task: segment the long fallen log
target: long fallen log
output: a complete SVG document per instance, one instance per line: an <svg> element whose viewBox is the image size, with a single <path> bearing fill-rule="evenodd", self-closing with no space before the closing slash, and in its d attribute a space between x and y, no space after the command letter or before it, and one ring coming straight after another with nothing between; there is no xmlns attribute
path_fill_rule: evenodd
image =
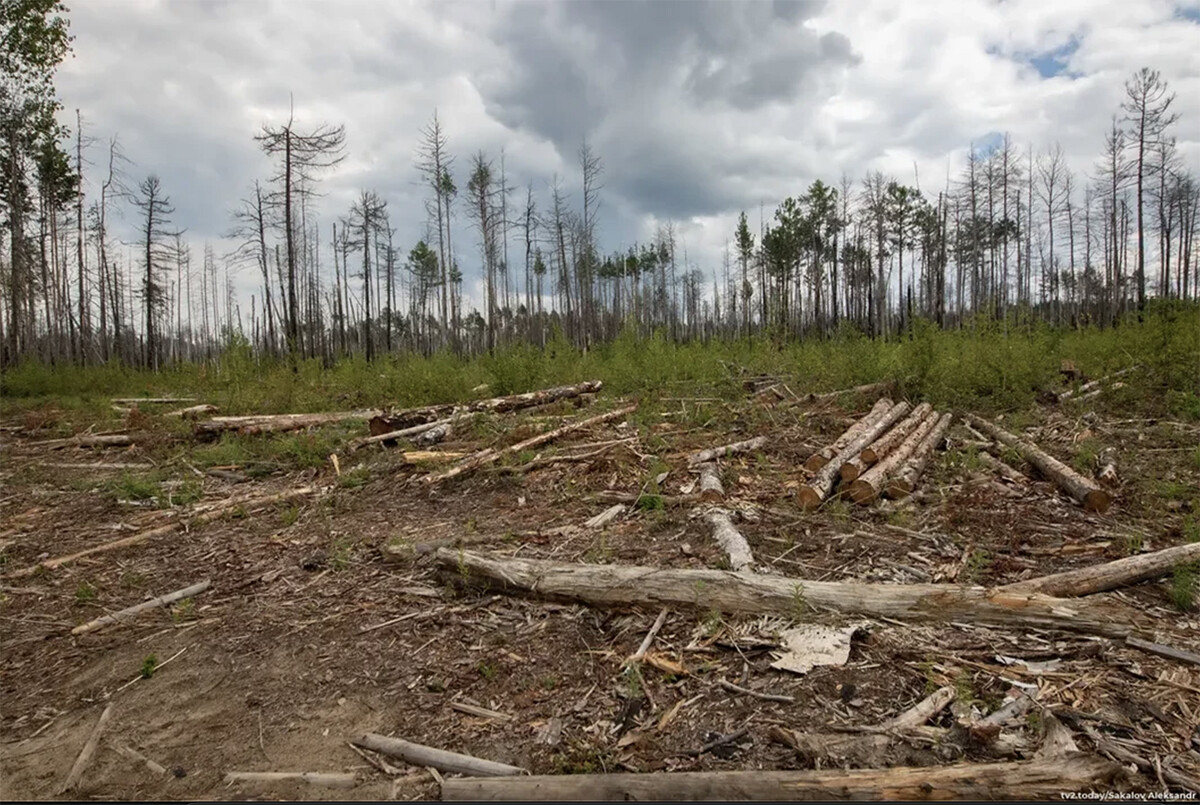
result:
<svg viewBox="0 0 1200 805"><path fill-rule="evenodd" d="M421 482L431 485L463 474L495 462L505 455L515 454L527 449L547 443L576 430L603 423L625 416L636 410L638 405L634 404L599 415L574 422L515 444L500 450L489 448L472 455L445 471L424 476Z"/></svg>
<svg viewBox="0 0 1200 805"><path fill-rule="evenodd" d="M1076 389L1071 389L1058 394L1057 398L1060 402L1074 399L1081 399L1097 392L1103 384L1116 377L1122 376L1141 367L1136 365L1110 374L1096 380L1085 383Z"/></svg>
<svg viewBox="0 0 1200 805"><path fill-rule="evenodd" d="M503 558L443 548L434 553L437 564L461 574L495 582L495 586L599 605L688 605L705 612L714 609L732 613L790 615L796 611L797 603L842 613L927 622L963 621L994 625L1050 628L1125 638L1145 622L1135 611L1115 603L1090 599L1067 599L995 589L937 584L900 585L857 582L825 582L716 570L690 570L618 565L560 564L542 560Z"/></svg>
<svg viewBox="0 0 1200 805"><path fill-rule="evenodd" d="M803 508L813 509L821 505L831 493L839 475L841 465L850 458L858 454L867 445L874 441L908 413L911 407L908 402L900 402L891 407L887 412L864 428L821 468L807 484L801 486L798 491L798 498Z"/></svg>
<svg viewBox="0 0 1200 805"><path fill-rule="evenodd" d="M215 417L195 424L194 431L197 436L214 437L226 432L235 432L246 435L290 431L356 420L368 420L378 414L378 410L361 410L353 411L294 414L260 415Z"/></svg>
<svg viewBox="0 0 1200 805"><path fill-rule="evenodd" d="M899 800L904 801L1022 799L1040 801L1060 798L1064 793L1085 791L1110 784L1124 773L1120 765L1092 754L1074 753L1038 760L989 764L967 763L938 767L901 767L882 769L799 771L740 771L550 775L495 778L446 778L440 786L443 801L698 801Z"/></svg>
<svg viewBox="0 0 1200 805"><path fill-rule="evenodd" d="M877 401L869 412L856 422L831 444L821 449L808 458L804 466L809 470L815 472L822 468L841 452L844 447L853 441L864 431L887 413L894 406L889 398L882 398Z"/></svg>
<svg viewBox="0 0 1200 805"><path fill-rule="evenodd" d="M1106 563L1020 581L998 588L1012 592L1035 593L1063 597L1084 596L1136 584L1169 574L1178 565L1200 560L1200 543L1190 543L1149 553L1132 556Z"/></svg>
<svg viewBox="0 0 1200 805"><path fill-rule="evenodd" d="M719 508L714 508L706 513L705 518L712 526L714 539L717 543L727 554L731 568L735 571L741 571L751 567L753 563L753 558L751 550L745 538L734 526L729 512Z"/></svg>
<svg viewBox="0 0 1200 805"><path fill-rule="evenodd" d="M914 455L927 436L939 423L939 415L931 409L919 424L909 432L905 439L881 461L870 468L860 477L853 479L847 490L848 494L857 503L864 506L877 500L892 475Z"/></svg>
<svg viewBox="0 0 1200 805"><path fill-rule="evenodd" d="M78 635L93 631L107 625L129 619L145 611L159 607L200 594L209 588L212 580L207 580L187 587L95 619L71 629L71 635Z"/></svg>
<svg viewBox="0 0 1200 805"><path fill-rule="evenodd" d="M481 777L499 777L525 774L525 769L468 755L447 751L373 733L366 733L351 741L353 745L403 760L413 765L423 767L433 767L441 771Z"/></svg>
<svg viewBox="0 0 1200 805"><path fill-rule="evenodd" d="M765 445L767 441L766 437L756 437L751 439L713 448L702 450L689 455L687 461L689 467L694 467L724 456L755 450Z"/></svg>
<svg viewBox="0 0 1200 805"><path fill-rule="evenodd" d="M866 447L856 456L843 463L840 469L842 483L852 482L869 468L901 446L910 433L921 426L932 411L932 406L928 403L921 403L903 420L874 442Z"/></svg>
<svg viewBox="0 0 1200 805"><path fill-rule="evenodd" d="M201 404L171 411L164 413L163 416L167 417L189 419L194 419L203 416L217 413L219 410L217 406L210 404Z"/></svg>
<svg viewBox="0 0 1200 805"><path fill-rule="evenodd" d="M227 785L241 782L260 783L291 782L295 781L303 782L320 787L343 789L354 788L358 782L356 773L290 772L246 772L232 771L225 774L224 781Z"/></svg>
<svg viewBox="0 0 1200 805"><path fill-rule="evenodd" d="M1018 470L1013 468L987 451L981 451L976 454L979 460L983 465L1010 482L1022 484L1027 483L1028 479L1025 475Z"/></svg>
<svg viewBox="0 0 1200 805"><path fill-rule="evenodd" d="M349 445L349 450L353 451L372 444L417 436L452 423L452 418L445 418L400 429L384 432L354 440Z"/></svg>
<svg viewBox="0 0 1200 805"><path fill-rule="evenodd" d="M67 447L98 447L129 446L134 442L128 434L108 434L96 435L82 434L72 437L42 441L32 443L32 446L45 447L52 449L59 449Z"/></svg>
<svg viewBox="0 0 1200 805"><path fill-rule="evenodd" d="M80 753L73 764L65 781L58 791L59 796L78 786L87 767L91 762L98 747L101 736L111 715L114 705L111 701L102 712Z"/></svg>
<svg viewBox="0 0 1200 805"><path fill-rule="evenodd" d="M175 404L189 402L195 402L196 398L192 397L180 397L166 396L163 397L123 398L112 398L111 402L115 404L124 405L135 405L140 403L151 404Z"/></svg>
<svg viewBox="0 0 1200 805"><path fill-rule="evenodd" d="M895 475L887 485L886 492L887 496L893 499L900 499L912 493L919 479L931 460L937 447L945 438L953 419L953 414L947 413L941 416L937 423L922 439L907 462Z"/></svg>
<svg viewBox="0 0 1200 805"><path fill-rule="evenodd" d="M545 405L565 399L575 398L599 391L603 385L602 381L594 380L572 385L555 387L536 391L462 403L451 403L425 406L400 410L382 411L370 419L371 434L378 434L467 413L486 412L500 413Z"/></svg>
<svg viewBox="0 0 1200 805"><path fill-rule="evenodd" d="M715 464L709 463L700 464L699 488L701 501L712 502L723 500L725 493L721 480Z"/></svg>
<svg viewBox="0 0 1200 805"><path fill-rule="evenodd" d="M894 387L894 383L890 381L866 384L850 388L821 393L811 392L799 398L798 402L814 402L820 400L826 400L849 394L856 394L861 395L877 393L882 394L889 394Z"/></svg>
<svg viewBox="0 0 1200 805"><path fill-rule="evenodd" d="M45 560L39 563L13 572L7 577L18 578L30 576L42 569L50 570L88 556L139 544L160 536L171 533L184 527L191 527L207 523L239 510L247 512L262 506L287 501L315 493L319 487L308 486L286 491L281 493L253 498L231 501L196 516L186 522L181 520L88 548L75 553Z"/></svg>
<svg viewBox="0 0 1200 805"><path fill-rule="evenodd" d="M1108 509L1112 501L1111 495L1106 491L1034 445L1015 436L989 421L970 414L964 416L972 425L998 441L1018 451L1026 461L1030 463L1062 489L1083 505L1086 510L1102 513Z"/></svg>

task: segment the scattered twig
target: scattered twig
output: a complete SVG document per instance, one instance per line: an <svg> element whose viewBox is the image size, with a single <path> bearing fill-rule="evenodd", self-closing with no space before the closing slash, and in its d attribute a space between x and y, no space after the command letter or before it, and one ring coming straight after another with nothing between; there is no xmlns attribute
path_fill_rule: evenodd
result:
<svg viewBox="0 0 1200 805"><path fill-rule="evenodd" d="M98 746L100 738L113 710L114 704L110 702L102 712L98 720L71 769L64 783L57 793L61 795L77 787L81 780L84 772L91 761Z"/></svg>

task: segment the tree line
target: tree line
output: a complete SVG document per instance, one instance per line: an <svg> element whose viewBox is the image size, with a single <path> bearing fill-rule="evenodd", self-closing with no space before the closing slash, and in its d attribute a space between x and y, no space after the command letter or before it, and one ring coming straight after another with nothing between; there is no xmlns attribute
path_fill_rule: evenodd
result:
<svg viewBox="0 0 1200 805"><path fill-rule="evenodd" d="M449 350L469 356L520 343L543 345L557 332L585 350L630 328L642 337L657 330L676 340L744 337L825 338L849 328L876 337L895 337L919 319L958 328L982 316L1008 322L1111 326L1155 297L1195 300L1200 292L1195 243L1200 186L1176 151L1174 95L1159 72L1146 68L1129 77L1091 172L1076 175L1061 147L1020 147L1007 135L969 150L956 175L934 192L873 171L858 181L842 175L836 185L817 179L803 192L752 218L742 211L719 265L699 265L682 249L676 225L665 221L649 241L602 249L597 224L603 189L604 162L586 140L577 151L578 192L571 198L559 176L546 188L512 185L503 156L477 152L459 162L436 112L419 133L414 164L426 201L422 238L399 244L386 198L365 187L345 212L323 221L315 203L321 180L346 157L346 130L340 125L266 124L254 137L271 174L247 187L226 234L235 247L220 256L206 243L198 265L163 182L154 173L137 178L115 135L107 140L86 194L84 150L97 151L77 110L73 133L63 123L52 75L71 47L64 7L56 0L25 0L0 23L0 205L4 237L0 252L0 341L4 366L27 358L80 364L113 361L155 368L170 362L208 360L237 340L265 356L335 360L342 356ZM109 222L121 206L138 221L135 243L115 241ZM257 286L247 310L234 290L234 277L250 270ZM473 304L463 285L470 274L482 280L482 305Z"/></svg>

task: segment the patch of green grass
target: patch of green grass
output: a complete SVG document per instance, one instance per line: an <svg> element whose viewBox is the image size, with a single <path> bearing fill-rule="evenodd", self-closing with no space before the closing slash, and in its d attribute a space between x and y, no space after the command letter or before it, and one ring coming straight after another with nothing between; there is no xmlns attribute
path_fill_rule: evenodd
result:
<svg viewBox="0 0 1200 805"><path fill-rule="evenodd" d="M358 466L344 473L339 477L338 482L340 487L348 489L358 488L366 484L370 479L370 470L364 466Z"/></svg>
<svg viewBox="0 0 1200 805"><path fill-rule="evenodd" d="M826 502L823 509L832 519L838 525L844 527L849 525L852 521L851 513L852 507L849 501L840 497L836 497Z"/></svg>
<svg viewBox="0 0 1200 805"><path fill-rule="evenodd" d="M975 548L968 555L963 574L964 578L968 583L977 584L982 582L992 567L993 559L989 552L979 548Z"/></svg>
<svg viewBox="0 0 1200 805"><path fill-rule="evenodd" d="M614 555L612 548L607 543L604 533L601 533L589 548L585 551L584 556L585 561L592 564L604 564L611 561Z"/></svg>
<svg viewBox="0 0 1200 805"><path fill-rule="evenodd" d="M126 473L111 482L106 487L115 500L145 501L155 499L166 499L161 486L157 479L136 476Z"/></svg>
<svg viewBox="0 0 1200 805"><path fill-rule="evenodd" d="M803 621L809 614L812 609L806 598L804 586L800 583L795 583L793 587L791 600L790 613L793 620L798 621Z"/></svg>
<svg viewBox="0 0 1200 805"><path fill-rule="evenodd" d="M192 478L184 481L171 491L167 495L169 503L173 506L179 506L188 505L197 502L203 498L203 485L200 479Z"/></svg>
<svg viewBox="0 0 1200 805"><path fill-rule="evenodd" d="M328 567L335 572L340 572L349 568L352 562L352 549L349 543L342 541L337 541L329 554Z"/></svg>
<svg viewBox="0 0 1200 805"><path fill-rule="evenodd" d="M122 575L120 579L120 583L123 587L136 589L145 586L148 580L144 574L134 570L127 570Z"/></svg>
<svg viewBox="0 0 1200 805"><path fill-rule="evenodd" d="M1200 542L1200 519L1193 515L1185 519L1182 525L1181 530L1184 540L1189 543L1195 543Z"/></svg>
<svg viewBox="0 0 1200 805"><path fill-rule="evenodd" d="M476 667L478 672L486 681L493 681L499 676L499 666L485 660L481 660Z"/></svg>
<svg viewBox="0 0 1200 805"><path fill-rule="evenodd" d="M298 520L303 509L297 505L287 505L282 508L279 513L279 518L282 526L286 528L295 524Z"/></svg>
<svg viewBox="0 0 1200 805"><path fill-rule="evenodd" d="M645 683L641 671L640 663L634 662L626 666L622 672L621 679L622 697L628 700L642 697L645 687Z"/></svg>
<svg viewBox="0 0 1200 805"><path fill-rule="evenodd" d="M171 610L171 617L174 623L179 624L192 620L195 616L195 603L193 598L185 598L175 603Z"/></svg>
<svg viewBox="0 0 1200 805"><path fill-rule="evenodd" d="M1076 471L1086 476L1091 474L1102 446L1098 440L1092 438L1082 440L1075 445L1072 462Z"/></svg>
<svg viewBox="0 0 1200 805"><path fill-rule="evenodd" d="M1128 530L1120 532L1120 537L1123 544L1122 546L1124 551L1127 556L1133 556L1142 552L1144 541L1143 537L1140 533Z"/></svg>
<svg viewBox="0 0 1200 805"><path fill-rule="evenodd" d="M1200 593L1200 563L1182 563L1175 566L1172 573L1170 591L1170 598L1175 607L1182 612L1189 612L1196 608L1197 597Z"/></svg>
<svg viewBox="0 0 1200 805"><path fill-rule="evenodd" d="M144 679L148 679L152 677L159 667L159 662L155 654L150 654L144 659L140 669L140 676Z"/></svg>
<svg viewBox="0 0 1200 805"><path fill-rule="evenodd" d="M663 511L666 507L662 496L657 494L641 494L635 503L635 508L644 511Z"/></svg>
<svg viewBox="0 0 1200 805"><path fill-rule="evenodd" d="M559 680L557 676L550 674L541 677L539 683L543 689L550 691L555 689L559 685Z"/></svg>
<svg viewBox="0 0 1200 805"><path fill-rule="evenodd" d="M98 592L96 588L88 582L84 581L77 586L75 593L75 598L78 603L90 603L95 601L98 596Z"/></svg>
<svg viewBox="0 0 1200 805"><path fill-rule="evenodd" d="M607 772L613 763L611 750L594 746L589 743L579 743L571 746L566 751L553 755L553 773L562 775L581 774L591 774Z"/></svg>

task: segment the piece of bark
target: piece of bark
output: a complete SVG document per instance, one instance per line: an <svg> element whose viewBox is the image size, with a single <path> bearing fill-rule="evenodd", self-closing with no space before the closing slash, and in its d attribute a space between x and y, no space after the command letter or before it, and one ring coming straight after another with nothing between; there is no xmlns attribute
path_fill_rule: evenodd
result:
<svg viewBox="0 0 1200 805"><path fill-rule="evenodd" d="M1125 642L1127 646L1163 657L1195 665L1200 667L1200 654L1186 651L1144 640L1131 635L1126 637Z"/></svg>
<svg viewBox="0 0 1200 805"><path fill-rule="evenodd" d="M360 410L358 411L326 412L315 413L214 417L205 421L196 423L194 431L197 436L214 438L225 432L237 432L245 435L284 432L357 420L368 420L377 414L378 410Z"/></svg>
<svg viewBox="0 0 1200 805"><path fill-rule="evenodd" d="M169 604L179 600L192 597L208 589L211 584L211 580L204 581L187 587L98 618L76 627L71 630L71 635L77 635L93 631L107 625L130 619L142 612Z"/></svg>
<svg viewBox="0 0 1200 805"><path fill-rule="evenodd" d="M111 701L102 712L80 753L74 763L64 783L58 791L59 796L77 787L81 780L84 772L94 756L104 729L111 715L114 705Z"/></svg>
<svg viewBox="0 0 1200 805"><path fill-rule="evenodd" d="M892 477L899 470L914 456L926 438L939 424L939 415L934 411L930 410L922 421L906 435L905 439L879 462L875 464L861 476L856 478L849 484L847 492L851 499L861 505L869 504L877 500Z"/></svg>
<svg viewBox="0 0 1200 805"><path fill-rule="evenodd" d="M1007 464L987 451L981 451L976 454L979 460L983 465L1010 482L1016 484L1023 484L1028 482L1028 478L1022 473Z"/></svg>
<svg viewBox="0 0 1200 805"><path fill-rule="evenodd" d="M925 436L917 446L912 455L887 484L886 493L889 498L896 499L904 498L915 490L918 481L930 462L938 445L944 440L953 419L951 412L942 415L935 426Z"/></svg>
<svg viewBox="0 0 1200 805"><path fill-rule="evenodd" d="M512 719L512 716L501 712L463 702L450 702L451 709L466 714L496 720L507 721Z"/></svg>
<svg viewBox="0 0 1200 805"><path fill-rule="evenodd" d="M759 449L766 444L766 437L756 437L751 439L699 451L689 455L687 461L689 467L694 467L724 456L747 452Z"/></svg>
<svg viewBox="0 0 1200 805"><path fill-rule="evenodd" d="M398 410L383 411L371 419L370 426L373 434L399 430L414 425L468 413L486 412L501 413L546 405L560 400L576 398L582 395L595 393L603 387L603 382L596 380L524 393L473 401L464 403L450 403Z"/></svg>
<svg viewBox="0 0 1200 805"><path fill-rule="evenodd" d="M99 435L81 434L76 436L67 438L48 440L32 443L35 446L53 449L60 449L68 447L101 447L128 446L133 444L132 437L126 434L111 434Z"/></svg>
<svg viewBox="0 0 1200 805"><path fill-rule="evenodd" d="M1116 448L1111 446L1103 449L1098 456L1098 469L1096 477L1103 484L1110 487L1115 486L1119 483L1119 479L1116 462L1117 454Z"/></svg>
<svg viewBox="0 0 1200 805"><path fill-rule="evenodd" d="M191 527L207 523L239 510L250 511L261 506L288 501L315 493L319 488L310 486L286 491L277 494L233 501L198 515L185 523L181 520L88 548L75 553L46 560L34 565L26 567L9 574L9 578L19 578L33 575L43 568L49 570L75 561L81 558L139 544L159 536L171 533L184 527Z"/></svg>
<svg viewBox="0 0 1200 805"><path fill-rule="evenodd" d="M1046 477L1052 480L1087 510L1102 513L1108 509L1112 501L1111 495L1094 483L1078 474L1072 469L1032 444L1017 437L989 421L967 413L966 418L971 424L998 441L1018 451L1024 459L1034 466Z"/></svg>
<svg viewBox="0 0 1200 805"><path fill-rule="evenodd" d="M1139 583L1169 574L1177 565L1200 560L1200 543L1190 543L1153 552L1124 558L1106 563L1015 582L998 589L1014 592L1034 592L1061 597L1085 596Z"/></svg>
<svg viewBox="0 0 1200 805"><path fill-rule="evenodd" d="M956 697L956 689L950 686L946 686L938 689L902 713L880 725L882 729L889 729L902 730L922 726L952 703Z"/></svg>
<svg viewBox="0 0 1200 805"><path fill-rule="evenodd" d="M705 517L712 526L714 539L728 556L731 568L736 572L753 567L753 558L751 550L743 535L734 526L729 512L719 508L714 508L706 513Z"/></svg>
<svg viewBox="0 0 1200 805"><path fill-rule="evenodd" d="M240 782L261 783L290 782L294 781L303 782L320 787L343 789L349 789L354 787L359 783L356 773L294 772L241 772L233 771L225 774L224 781L227 785Z"/></svg>
<svg viewBox="0 0 1200 805"><path fill-rule="evenodd" d="M625 511L627 505L618 503L613 505L604 511L591 518L584 523L584 528L595 529L602 528L610 522L614 520Z"/></svg>
<svg viewBox="0 0 1200 805"><path fill-rule="evenodd" d="M168 772L166 768L125 744L110 744L112 749L127 758L143 764L151 771L156 774L164 774Z"/></svg>
<svg viewBox="0 0 1200 805"><path fill-rule="evenodd" d="M496 777L525 774L525 769L458 753L451 752L414 743L402 739L388 737L372 733L366 733L352 741L354 745L400 759L412 765L423 767L432 767L441 771L481 777Z"/></svg>
<svg viewBox="0 0 1200 805"><path fill-rule="evenodd" d="M901 767L881 769L801 771L738 771L556 775L483 779L479 778L446 779L440 787L443 801L685 801L708 800L743 801L852 800L929 800L1056 799L1066 792L1088 791L1111 783L1122 774L1121 766L1091 754L1076 753L1049 759L988 764L968 763L937 767Z"/></svg>
<svg viewBox="0 0 1200 805"><path fill-rule="evenodd" d="M831 493L839 475L841 465L855 455L885 432L908 413L911 407L908 402L901 402L894 405L881 416L862 429L855 437L848 442L805 484L798 489L798 499L803 509L814 509L821 505Z"/></svg>
<svg viewBox="0 0 1200 805"><path fill-rule="evenodd" d="M450 570L480 580L493 580L498 587L600 605L687 605L706 612L715 609L731 613L792 615L799 601L816 609L923 622L960 621L991 625L1050 628L1123 638L1150 623L1136 611L1116 603L1094 599L1072 600L986 588L932 584L899 585L858 582L825 582L715 570L669 569L628 565L563 564L541 560L497 557L442 548L435 553L435 562Z"/></svg>
<svg viewBox="0 0 1200 805"><path fill-rule="evenodd" d="M636 410L638 405L634 404L583 420L579 420L499 450L490 448L476 453L462 460L456 465L445 471L424 476L422 482L429 485L450 479L495 462L505 455L515 454L527 449L545 444L571 432L594 425L600 424L626 416Z"/></svg>
<svg viewBox="0 0 1200 805"><path fill-rule="evenodd" d="M808 458L804 466L809 470L815 472L821 469L838 455L844 447L852 442L869 427L885 415L894 407L891 400L885 397L878 400L867 414L857 421L831 444L821 449Z"/></svg>
<svg viewBox="0 0 1200 805"><path fill-rule="evenodd" d="M1073 738L1069 729L1050 712L1042 713L1043 739L1042 744L1035 755L1035 758L1048 759L1076 753L1079 749Z"/></svg>
<svg viewBox="0 0 1200 805"><path fill-rule="evenodd" d="M195 419L203 416L217 413L219 410L217 406L210 404L202 404L188 407L164 413L164 417Z"/></svg>
<svg viewBox="0 0 1200 805"><path fill-rule="evenodd" d="M401 438L415 437L445 425L449 425L453 421L450 417L397 430L385 431L355 440L349 444L348 449L353 451L374 443L395 441Z"/></svg>
<svg viewBox="0 0 1200 805"><path fill-rule="evenodd" d="M717 502L723 499L725 494L721 480L715 464L709 463L699 465L700 474L699 478L700 500L706 502Z"/></svg>

